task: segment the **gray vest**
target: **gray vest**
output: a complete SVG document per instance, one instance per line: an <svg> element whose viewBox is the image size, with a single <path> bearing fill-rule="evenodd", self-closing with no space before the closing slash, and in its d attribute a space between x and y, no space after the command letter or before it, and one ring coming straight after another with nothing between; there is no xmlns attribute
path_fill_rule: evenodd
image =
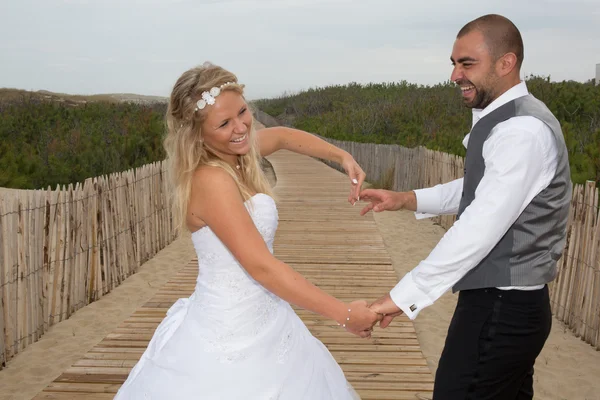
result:
<svg viewBox="0 0 600 400"><path fill-rule="evenodd" d="M465 159L465 169L462 198L459 207L458 218L475 197L475 191L485 172L485 166L482 154L483 145L496 125L515 116L532 116L544 122L552 131L556 142L558 155L556 172L550 184L535 197L488 255L453 286L453 291L492 287L521 286L529 286L545 284L553 280L557 273L557 261L561 256L565 245L567 220L572 193L572 187L567 150L559 122L543 103L530 94L512 101L491 112L476 123L470 134Z"/></svg>

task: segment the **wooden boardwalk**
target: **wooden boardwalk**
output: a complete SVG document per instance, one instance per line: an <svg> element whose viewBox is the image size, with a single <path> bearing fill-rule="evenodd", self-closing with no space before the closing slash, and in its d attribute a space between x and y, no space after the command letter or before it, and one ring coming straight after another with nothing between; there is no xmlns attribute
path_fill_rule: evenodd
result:
<svg viewBox="0 0 600 400"><path fill-rule="evenodd" d="M279 227L275 242L275 254L324 290L345 301L364 299L371 301L386 293L398 281L381 236L371 215L359 217L359 206L353 207L346 201L349 190L349 182L346 176L317 161L285 151L281 151L269 157L277 173L276 193L279 212ZM325 344L342 367L349 380L364 400L412 399L431 398L433 379L421 351L413 325L406 317L398 318L385 330L376 328L370 340L356 338L338 327L336 323L304 310L296 310L313 334ZM178 298L189 296L193 291L197 274L197 260L192 260L152 298L33 399L75 399L90 400L111 399L143 352L156 328L165 315L167 310Z"/></svg>

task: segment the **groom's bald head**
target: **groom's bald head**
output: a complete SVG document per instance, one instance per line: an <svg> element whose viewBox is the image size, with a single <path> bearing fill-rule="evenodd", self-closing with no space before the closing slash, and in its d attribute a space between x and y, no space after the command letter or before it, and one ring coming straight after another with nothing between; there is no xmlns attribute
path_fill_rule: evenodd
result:
<svg viewBox="0 0 600 400"><path fill-rule="evenodd" d="M458 33L457 39L462 37L476 30L480 32L484 37L485 42L493 59L496 60L508 53L514 53L517 59L517 71L521 67L524 57L524 49L522 37L517 27L508 19L500 15L494 14L489 14L478 18L466 24Z"/></svg>

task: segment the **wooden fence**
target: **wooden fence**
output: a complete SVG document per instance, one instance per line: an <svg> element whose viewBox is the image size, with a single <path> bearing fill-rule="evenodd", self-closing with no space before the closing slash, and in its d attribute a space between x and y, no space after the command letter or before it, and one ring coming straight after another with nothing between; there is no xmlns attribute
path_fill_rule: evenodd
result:
<svg viewBox="0 0 600 400"><path fill-rule="evenodd" d="M559 261L559 276L550 285L552 306L555 317L566 324L578 337L600 350L600 228L598 187L593 182L588 182L584 185L574 185L567 234L567 244L562 257ZM464 162L462 157L434 151L423 148L406 148L395 145L381 145L365 143L347 142L324 138L323 139L351 153L367 174L367 181L372 182L379 186L394 190L402 191L431 186L462 177L464 173ZM433 219L447 230L455 222L455 216L441 216Z"/></svg>
<svg viewBox="0 0 600 400"><path fill-rule="evenodd" d="M87 180L82 184L58 187L54 190L22 190L0 189L0 334L0 369L16 354L35 341L54 324L68 318L77 310L107 294L175 238L166 183L164 161L146 165L136 169Z"/></svg>

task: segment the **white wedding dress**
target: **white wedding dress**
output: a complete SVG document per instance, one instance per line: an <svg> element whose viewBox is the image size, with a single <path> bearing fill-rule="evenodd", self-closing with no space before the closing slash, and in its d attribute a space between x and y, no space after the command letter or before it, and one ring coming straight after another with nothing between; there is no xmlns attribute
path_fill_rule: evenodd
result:
<svg viewBox="0 0 600 400"><path fill-rule="evenodd" d="M210 229L206 226L192 234L192 240L199 259L199 272L195 292L188 298L180 299L168 310L167 315L158 327L146 350L115 397L116 400L180 400L195 399L218 400L354 400L360 398L347 381L341 369L325 346L312 335L287 302L268 291L251 277ZM255 224L271 251L278 221L277 209L274 201L269 195L258 193L245 203Z"/></svg>

